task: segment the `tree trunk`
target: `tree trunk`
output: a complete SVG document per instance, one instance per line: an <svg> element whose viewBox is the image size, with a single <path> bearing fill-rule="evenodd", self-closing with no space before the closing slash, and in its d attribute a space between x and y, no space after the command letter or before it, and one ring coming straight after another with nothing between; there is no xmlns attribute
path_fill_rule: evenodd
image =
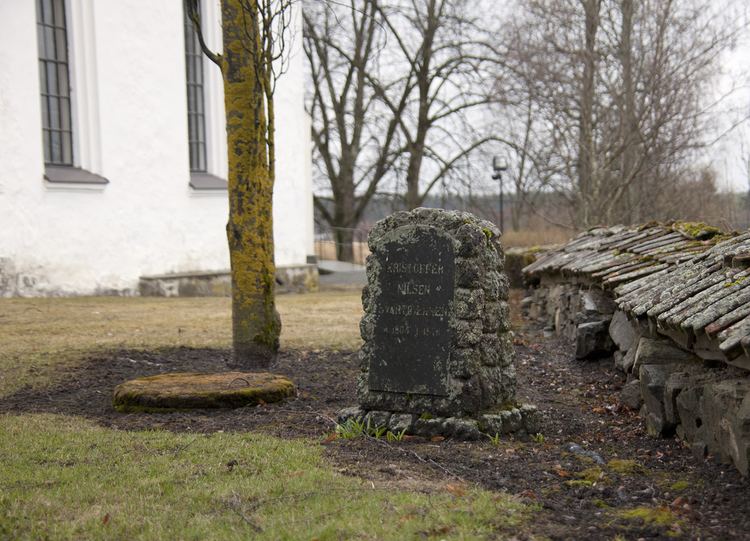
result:
<svg viewBox="0 0 750 541"><path fill-rule="evenodd" d="M335 230L336 256L338 261L354 262L353 240L354 240L353 230L350 228L338 228Z"/></svg>
<svg viewBox="0 0 750 541"><path fill-rule="evenodd" d="M232 277L232 316L234 365L246 369L267 368L278 352L281 324L274 302L275 276L272 212L273 180L269 170L266 136L267 122L263 91L256 64L260 58L258 29L247 15L243 16L242 0L222 0L222 20L224 53L222 59L223 67L228 156L229 217L227 231ZM255 1L250 0L251 7L255 9Z"/></svg>
<svg viewBox="0 0 750 541"><path fill-rule="evenodd" d="M347 174L347 177L340 177L338 182L334 191L334 207L332 228L336 245L336 259L340 261L353 262L353 230L357 225L357 220L355 216L356 199L355 198L353 174ZM350 172L346 171L342 175Z"/></svg>
<svg viewBox="0 0 750 541"><path fill-rule="evenodd" d="M580 93L580 109L578 155L578 187L580 200L578 220L582 226L587 227L597 220L594 214L594 208L597 199L598 191L595 180L595 155L593 131L593 113L595 93L596 48L596 37L599 20L599 0L586 0L584 4L585 16L585 48L583 52L583 70Z"/></svg>
<svg viewBox="0 0 750 541"><path fill-rule="evenodd" d="M627 223L640 223L640 207L641 199L639 185L633 178L636 158L637 119L635 117L635 91L633 79L631 38L633 27L633 0L622 0L621 5L622 17L620 53L622 67L624 95L623 99L621 124L623 148L620 183L627 186Z"/></svg>

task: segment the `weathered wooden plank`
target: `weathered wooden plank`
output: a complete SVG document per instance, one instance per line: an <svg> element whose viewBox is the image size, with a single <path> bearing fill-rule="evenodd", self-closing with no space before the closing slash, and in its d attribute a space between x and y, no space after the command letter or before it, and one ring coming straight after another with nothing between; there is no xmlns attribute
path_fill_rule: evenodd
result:
<svg viewBox="0 0 750 541"><path fill-rule="evenodd" d="M734 309L705 327L705 334L710 338L714 338L721 332L742 319L750 315L750 291L742 292L743 297L740 301L740 304Z"/></svg>
<svg viewBox="0 0 750 541"><path fill-rule="evenodd" d="M731 276L724 282L720 282L711 288L713 291L709 294L702 297L700 303L695 303L684 310L672 316L668 321L668 325L674 328L680 327L690 319L707 311L714 304L725 299L730 296L740 288L736 286L731 285L737 276ZM729 275L732 269L724 269L725 275Z"/></svg>
<svg viewBox="0 0 750 541"><path fill-rule="evenodd" d="M722 271L714 277L721 278L710 286L701 291L696 293L676 304L671 308L656 316L657 323L664 327L673 327L684 318L682 317L686 312L707 301L713 294L724 290L724 285L728 280Z"/></svg>
<svg viewBox="0 0 750 541"><path fill-rule="evenodd" d="M723 341L719 344L719 348L730 360L742 354L742 341L750 335L750 317L747 317L736 324L719 334L719 339Z"/></svg>
<svg viewBox="0 0 750 541"><path fill-rule="evenodd" d="M693 283L687 284L683 287L678 284L661 297L661 300L650 308L645 310L638 308L641 316L644 312L650 317L657 317L680 304L684 301L690 299L695 295L720 282L726 280L723 275L712 274ZM699 272L698 276L702 276Z"/></svg>
<svg viewBox="0 0 750 541"><path fill-rule="evenodd" d="M710 304L704 305L699 312L681 323L681 328L695 332L701 331L708 325L750 300L749 292L750 280L745 280L740 283L725 288L731 292L727 295L723 296L715 302Z"/></svg>
<svg viewBox="0 0 750 541"><path fill-rule="evenodd" d="M656 263L650 260L644 261L639 257L636 260L619 266L606 269L592 274L592 278L597 279L604 279L608 277L618 276L643 267L653 265Z"/></svg>
<svg viewBox="0 0 750 541"><path fill-rule="evenodd" d="M651 240L637 244L628 248L628 251L635 253L641 254L652 249L680 242L685 242L684 237L678 233L671 233L652 240Z"/></svg>
<svg viewBox="0 0 750 541"><path fill-rule="evenodd" d="M623 274L618 273L614 276L605 278L602 283L606 286L611 287L618 283L631 280L635 278L656 272L660 270L668 268L668 265L662 264L658 264L652 265L627 273Z"/></svg>

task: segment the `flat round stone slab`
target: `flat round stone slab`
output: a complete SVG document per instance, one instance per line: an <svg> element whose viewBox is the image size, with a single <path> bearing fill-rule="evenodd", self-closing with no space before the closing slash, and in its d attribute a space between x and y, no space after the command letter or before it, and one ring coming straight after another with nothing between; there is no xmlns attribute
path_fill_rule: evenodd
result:
<svg viewBox="0 0 750 541"><path fill-rule="evenodd" d="M171 373L139 378L122 383L114 389L113 403L116 410L122 412L161 412L190 409L217 408L233 408L280 401L295 394L294 384L285 377L265 372L224 372L222 373Z"/></svg>

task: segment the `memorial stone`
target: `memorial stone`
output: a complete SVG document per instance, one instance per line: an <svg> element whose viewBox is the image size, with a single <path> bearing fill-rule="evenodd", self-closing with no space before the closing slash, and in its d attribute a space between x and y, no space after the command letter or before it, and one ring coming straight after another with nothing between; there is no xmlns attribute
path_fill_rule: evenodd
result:
<svg viewBox="0 0 750 541"><path fill-rule="evenodd" d="M512 336L509 324L508 281L503 271L503 254L499 230L491 223L464 212L421 208L408 212L399 212L377 223L371 231L368 241L371 253L367 261L368 284L363 291L364 314L360 326L364 343L360 353L361 371L357 392L360 406L343 410L339 416L340 423L351 417L368 422L372 426L426 436L441 435L470 439L479 438L482 431L490 435L524 430L538 432L538 415L534 407L516 405Z"/></svg>

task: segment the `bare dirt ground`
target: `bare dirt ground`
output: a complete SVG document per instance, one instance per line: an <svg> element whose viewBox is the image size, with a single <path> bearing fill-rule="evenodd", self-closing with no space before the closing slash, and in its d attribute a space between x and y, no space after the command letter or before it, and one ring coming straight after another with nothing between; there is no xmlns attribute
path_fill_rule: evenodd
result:
<svg viewBox="0 0 750 541"><path fill-rule="evenodd" d="M637 414L618 406L618 392L625 381L610 362L582 363L573 360L571 346L556 339L544 339L533 329L519 329L516 339L519 401L537 404L544 416L543 436L534 439L469 442L410 439L392 444L370 438L346 439L331 437L337 410L355 403L356 352L287 350L282 353L272 371L292 377L298 388L298 397L282 404L232 410L161 414L118 414L110 405L113 386L133 377L173 371L223 371L230 352L219 349L174 348L150 352L122 350L96 356L43 389L24 389L0 400L0 412L51 412L84 416L108 427L125 430L154 429L202 432L262 430L283 438L305 437L324 445L329 460L343 474L357 476L376 483L415 489L462 491L464 485L477 484L487 489L511 492L538 506L535 520L515 538L546 537L552 539L683 539L749 539L750 535L750 484L730 466L696 461L679 441L649 438Z"/></svg>

